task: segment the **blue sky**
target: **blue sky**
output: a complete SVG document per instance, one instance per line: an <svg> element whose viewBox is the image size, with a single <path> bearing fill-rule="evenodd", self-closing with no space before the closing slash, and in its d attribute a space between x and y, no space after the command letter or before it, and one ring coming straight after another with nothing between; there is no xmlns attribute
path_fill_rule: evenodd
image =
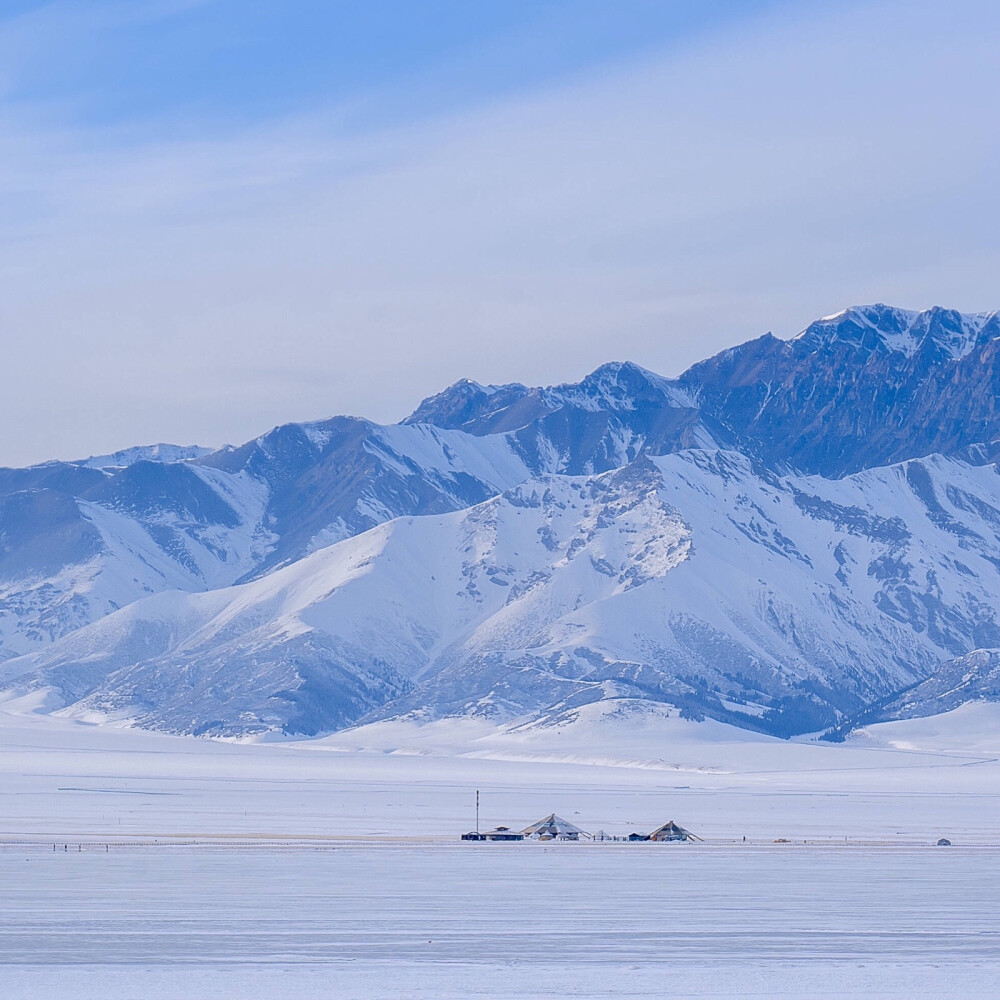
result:
<svg viewBox="0 0 1000 1000"><path fill-rule="evenodd" d="M998 221L1000 8L990 0L832 0L807 3L621 0L617 2L372 3L169 0L33 3L8 0L0 9L0 297L7 389L0 397L0 420L20 429L0 446L0 464L77 456L155 440L213 444L243 440L278 422L352 412L391 421L457 377L542 383L578 378L605 360L628 358L667 374L766 329L789 336L816 317L865 300L977 310L1000 308Z"/></svg>
<svg viewBox="0 0 1000 1000"><path fill-rule="evenodd" d="M541 86L560 77L689 40L697 34L782 5L778 0L618 0L508 0L482 3L463 0L372 0L362 3L339 0L128 0L43 3L7 0L6 27L16 44L4 99L76 125L154 127L185 134L212 123L232 126L299 111L302 107L333 102L353 104L356 127L453 110Z"/></svg>

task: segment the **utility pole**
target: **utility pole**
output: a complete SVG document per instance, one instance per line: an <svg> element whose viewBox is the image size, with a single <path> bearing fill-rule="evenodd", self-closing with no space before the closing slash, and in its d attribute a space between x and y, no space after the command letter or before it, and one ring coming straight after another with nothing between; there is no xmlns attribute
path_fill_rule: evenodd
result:
<svg viewBox="0 0 1000 1000"><path fill-rule="evenodd" d="M480 793L478 789L476 791L476 825L475 829L477 834L479 833L479 807Z"/></svg>

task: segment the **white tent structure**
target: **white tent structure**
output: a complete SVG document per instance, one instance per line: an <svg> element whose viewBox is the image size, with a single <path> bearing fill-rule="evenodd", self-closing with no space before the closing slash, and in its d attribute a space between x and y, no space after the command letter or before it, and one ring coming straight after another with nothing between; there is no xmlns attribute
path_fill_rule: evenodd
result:
<svg viewBox="0 0 1000 1000"><path fill-rule="evenodd" d="M671 820L666 823L651 833L647 839L654 842L696 841L701 839Z"/></svg>
<svg viewBox="0 0 1000 1000"><path fill-rule="evenodd" d="M524 829L522 833L525 839L577 841L581 839L590 839L592 835L553 813Z"/></svg>

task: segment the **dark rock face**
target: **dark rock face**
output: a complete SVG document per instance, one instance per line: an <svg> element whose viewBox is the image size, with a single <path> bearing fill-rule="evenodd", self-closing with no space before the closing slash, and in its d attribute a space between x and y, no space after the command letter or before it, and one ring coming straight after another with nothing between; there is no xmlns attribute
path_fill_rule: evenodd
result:
<svg viewBox="0 0 1000 1000"><path fill-rule="evenodd" d="M235 527L239 521L238 515L229 504L198 475L190 465L180 463L164 464L144 460L135 463L98 483L83 494L83 499L137 518L148 518L167 513L181 515L196 523Z"/></svg>
<svg viewBox="0 0 1000 1000"><path fill-rule="evenodd" d="M377 425L357 418L341 417L308 425L291 424L279 427L240 448L199 459L195 465L249 478L267 485L266 526L274 538L273 546L243 578L250 578L296 560L315 548L317 538L323 544L354 535L396 516L430 514L465 508L494 494L505 484L480 479L459 469L441 471L425 467L384 440Z"/></svg>
<svg viewBox="0 0 1000 1000"><path fill-rule="evenodd" d="M768 334L695 365L676 380L663 379L630 364L606 365L576 385L531 390L519 385L485 388L462 382L423 403L409 419L489 434L493 428L515 428L529 455L533 435L553 443L570 458L566 468L582 472L589 461L598 472L607 450L601 434L628 435L636 447L661 455L711 441L721 447L735 447L774 469L791 469L833 477L936 453L952 455L975 445L989 445L1000 439L1000 314L966 316L940 307L919 314L878 305L856 308L811 325L796 339L784 342ZM607 424L586 434L587 412L603 414Z"/></svg>
<svg viewBox="0 0 1000 1000"><path fill-rule="evenodd" d="M879 306L849 311L838 318L813 324L798 338L787 343L768 336L698 364L681 376L679 383L697 394L702 408L729 429L742 449L775 467L783 466L833 477L934 453L953 454L972 445L1000 439L1000 367L1000 319L996 313L986 317L962 317L953 311L938 309L915 315Z"/></svg>
<svg viewBox="0 0 1000 1000"><path fill-rule="evenodd" d="M485 387L468 380L462 380L442 392L425 400L404 422L408 424L426 423L445 428L460 430L477 435L501 433L523 427L552 411L544 397L544 390L532 389L517 383L500 386Z"/></svg>
<svg viewBox="0 0 1000 1000"><path fill-rule="evenodd" d="M4 579L14 580L54 574L65 565L83 561L97 553L101 538L90 522L83 517L74 499L65 493L43 487L36 489L19 491L0 497L0 574Z"/></svg>
<svg viewBox="0 0 1000 1000"><path fill-rule="evenodd" d="M884 705L876 714L879 721L921 717L951 710L971 701L1000 701L1000 649L978 649L941 665L931 677L904 692Z"/></svg>
<svg viewBox="0 0 1000 1000"><path fill-rule="evenodd" d="M954 710L971 702L1000 702L1000 648L980 648L942 663L931 676L897 694L879 700L858 712L830 731L825 738L838 741L855 729L876 723L927 717Z"/></svg>

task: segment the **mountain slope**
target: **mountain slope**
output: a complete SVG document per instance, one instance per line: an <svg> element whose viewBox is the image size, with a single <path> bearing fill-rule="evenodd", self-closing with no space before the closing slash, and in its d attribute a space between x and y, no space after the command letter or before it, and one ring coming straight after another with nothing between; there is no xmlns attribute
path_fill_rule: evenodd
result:
<svg viewBox="0 0 1000 1000"><path fill-rule="evenodd" d="M1000 542L994 533L997 470L941 458L870 471L835 482L818 477L774 476L734 452L689 451L592 477L543 476L462 512L390 521L246 584L204 594L161 594L136 603L35 653L6 663L0 678L6 686L52 686L73 711L127 717L152 728L233 735L264 731L317 732L367 718L413 713L424 719L450 714L558 716L599 698L636 697L678 705L687 711L779 734L821 728L931 674L941 661L1000 638L994 595L1000 587Z"/></svg>
<svg viewBox="0 0 1000 1000"><path fill-rule="evenodd" d="M150 593L177 588L194 592L253 578L394 517L463 509L535 474L587 475L622 467L642 455L665 455L691 448L737 448L774 472L794 468L833 476L938 452L989 461L999 450L997 358L1000 324L996 314L966 315L938 309L918 313L872 305L817 322L789 343L768 336L722 353L672 381L625 362L605 365L580 382L541 389L517 385L484 387L464 381L427 400L401 425L383 427L355 418L283 425L242 446L205 454L201 448L157 445L69 463L0 472L0 658L27 652Z"/></svg>
<svg viewBox="0 0 1000 1000"><path fill-rule="evenodd" d="M283 425L241 446L217 450L154 444L76 462L0 470L0 661L6 683L52 685L73 711L124 713L142 724L191 732L315 731L389 713L560 714L589 699L625 696L672 702L686 710L780 733L844 723L976 648L1000 647L997 618L1000 517L1000 369L1000 319L996 313L912 312L879 305L855 308L813 324L790 342L766 336L723 352L671 380L626 362L606 364L579 382L541 388L461 382L426 400L402 423L385 427L354 417ZM359 551L371 562L343 577Z"/></svg>
<svg viewBox="0 0 1000 1000"><path fill-rule="evenodd" d="M1000 702L1000 649L978 649L947 662L938 667L932 676L892 699L872 713L873 721L890 721L925 717L951 711L967 703L980 701Z"/></svg>
<svg viewBox="0 0 1000 1000"><path fill-rule="evenodd" d="M0 658L30 651L149 594L174 589L195 592L226 586L299 559L316 549L403 514L435 513L467 507L526 477L527 469L502 438L482 440L430 427L383 427L346 417L318 423L285 425L243 446L184 461L154 462L132 448L128 465L93 467L89 464L56 463L25 470L0 470Z"/></svg>

